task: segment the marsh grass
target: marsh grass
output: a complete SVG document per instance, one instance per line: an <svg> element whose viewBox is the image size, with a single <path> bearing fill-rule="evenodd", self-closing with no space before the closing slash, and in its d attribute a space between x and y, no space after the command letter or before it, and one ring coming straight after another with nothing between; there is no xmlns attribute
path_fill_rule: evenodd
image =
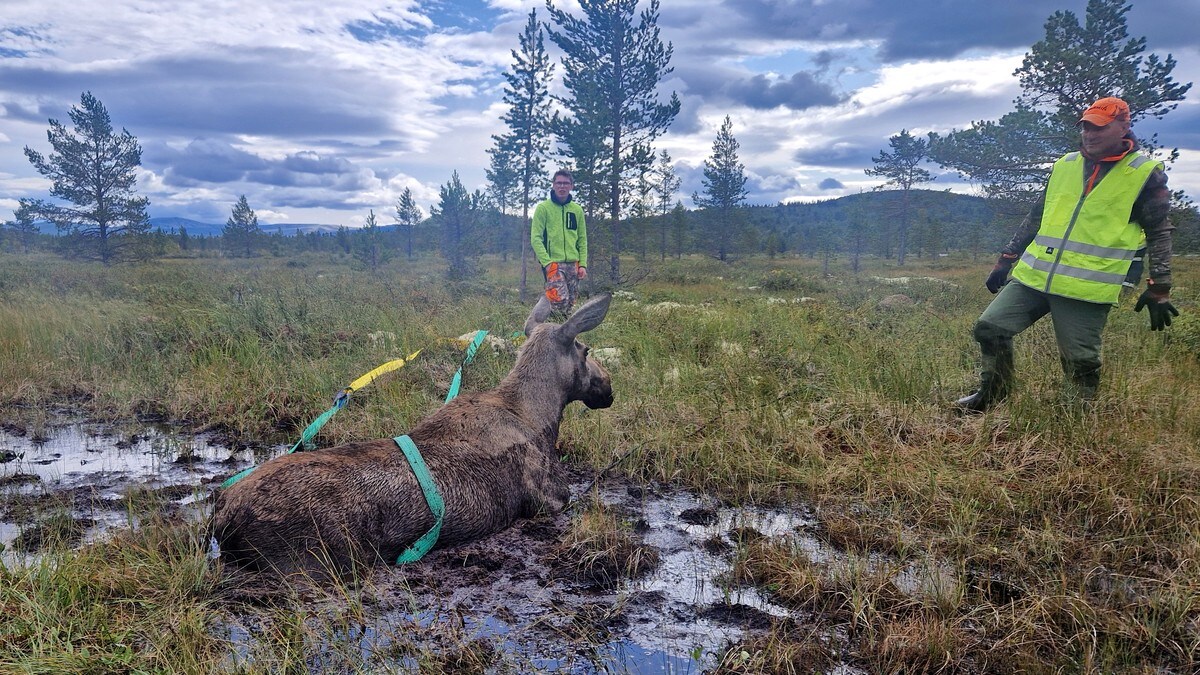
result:
<svg viewBox="0 0 1200 675"><path fill-rule="evenodd" d="M0 612L5 630L0 630L0 672L201 672L209 669L225 648L210 632L213 614L208 599L214 578L200 545L196 526L173 526L156 522L121 533L110 540L74 550L64 546L51 546L29 562L0 568Z"/></svg>
<svg viewBox="0 0 1200 675"><path fill-rule="evenodd" d="M612 372L616 403L606 411L567 408L560 443L567 461L689 487L730 503L809 504L818 516L817 536L859 564L827 570L800 551L742 542L737 578L823 616L824 653L811 645L809 630L781 625L720 662L727 672L807 672L828 655L879 672L1192 672L1200 661L1200 362L1199 267L1190 259L1177 260L1173 298L1184 315L1165 334L1151 333L1128 297L1109 316L1101 396L1089 409L1064 396L1052 327L1045 320L1017 339L1018 386L1011 399L984 416L960 417L949 411L949 401L974 387L978 355L970 327L991 298L981 286L981 266L953 256L896 270L877 260L860 275L821 276L819 261L787 259L726 264L696 259L660 265L644 283L621 292L605 322L584 339L621 355ZM397 434L440 404L462 351L448 339L482 327L504 336L520 328L528 309L516 302L515 272L493 260L482 279L452 287L441 280L436 261L402 262L367 276L334 257L307 257L291 267L278 260L174 260L110 269L34 256L5 256L0 263L0 400L6 418L36 424L50 407L68 404L93 416L170 418L263 444L290 442L348 381L385 361L426 348L414 363L363 390L322 432L317 444ZM13 616L28 616L63 592L116 607L63 609L61 638L40 638L6 617L0 635L25 635L3 652L27 666L79 658L78 645L89 645L89 659L143 659L121 652L132 627L164 645L150 665L206 658L224 647L203 633L212 623L205 576L190 571L194 592L173 605L194 626L190 658L162 638L170 614L90 586L113 573L87 550L55 552L57 564L6 571ZM625 525L615 515L594 510L574 526L577 541L607 552ZM466 374L465 391L494 385L513 363L511 353L484 350ZM900 569L930 559L954 577L905 592L891 580ZM309 649L284 622L275 653ZM152 599L163 580L142 581ZM912 304L880 302L902 292Z"/></svg>
<svg viewBox="0 0 1200 675"><path fill-rule="evenodd" d="M561 575L604 587L614 587L623 580L637 579L653 570L659 563L658 552L642 543L634 530L634 524L621 517L598 500L590 500L573 518L570 526L551 554L551 564Z"/></svg>

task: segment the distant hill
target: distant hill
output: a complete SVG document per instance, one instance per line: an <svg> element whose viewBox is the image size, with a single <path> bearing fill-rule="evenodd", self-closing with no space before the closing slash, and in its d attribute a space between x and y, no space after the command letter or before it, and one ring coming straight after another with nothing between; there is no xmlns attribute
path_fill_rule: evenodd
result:
<svg viewBox="0 0 1200 675"><path fill-rule="evenodd" d="M897 246L903 194L897 190L866 192L818 202L746 206L743 211L745 221L761 242L766 242L777 251L795 251L811 253L826 250L846 250L856 238L869 251L891 255ZM1008 216L998 217L993 212L993 204L980 197L944 191L913 189L909 195L908 220L908 252L925 251L996 249L1004 243L1019 219ZM694 222L701 225L717 215L699 211L693 213Z"/></svg>
<svg viewBox="0 0 1200 675"><path fill-rule="evenodd" d="M225 223L208 223L180 217L154 217L149 219L151 230L167 233L178 233L181 229L186 230L189 236L216 237L222 235ZM340 225L309 223L266 223L260 222L259 226L261 231L268 235L281 234L285 236L294 236L301 233L315 232L325 234L334 234ZM56 236L60 234L55 225L47 221L36 221L35 225L41 234ZM396 229L399 225L389 224L380 226L381 231Z"/></svg>
<svg viewBox="0 0 1200 675"><path fill-rule="evenodd" d="M186 230L189 236L219 236L224 226L223 224L211 224L184 218L172 217L159 217L149 219L152 229L164 232L177 232L182 229Z"/></svg>
<svg viewBox="0 0 1200 675"><path fill-rule="evenodd" d="M950 249L967 250L996 250L1007 240L1016 224L1011 218L997 217L993 210L994 204L980 197L941 190L912 189L909 195L909 215L908 249L911 254L923 248L938 251ZM903 193L897 189L861 193L815 204L780 206L776 217L788 225L779 229L809 240L822 238L821 229L835 223L845 226L859 225L866 237L874 242L876 251L890 254L896 244L897 227L901 218ZM844 229L838 234L836 226L834 236L849 237L850 233ZM770 228L770 217L759 224Z"/></svg>
<svg viewBox="0 0 1200 675"><path fill-rule="evenodd" d="M189 236L220 236L225 226L224 223L215 224L176 217L159 217L149 219L152 229L167 232L177 232L182 229L186 230ZM266 223L260 222L259 227L265 234L281 234L285 236L295 236L296 234L314 232L332 234L338 229L338 225L308 223Z"/></svg>

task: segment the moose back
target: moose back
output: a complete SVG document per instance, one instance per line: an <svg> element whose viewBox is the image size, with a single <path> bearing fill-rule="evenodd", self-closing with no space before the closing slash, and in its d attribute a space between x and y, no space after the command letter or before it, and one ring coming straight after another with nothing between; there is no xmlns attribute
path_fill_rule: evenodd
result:
<svg viewBox="0 0 1200 675"><path fill-rule="evenodd" d="M420 452L445 502L445 516L436 547L447 547L475 540L508 527L515 519L564 508L569 496L565 472L554 452L563 411L571 401L580 401L590 408L607 408L613 401L610 376L576 337L600 325L607 313L612 296L602 294L582 306L562 324L544 323L551 309L543 297L524 324L527 337L512 369L493 390L459 396L419 422L408 434ZM436 522L413 471L394 439L357 442L318 451L291 453L272 459L218 495L211 524L223 560L236 566L286 575L301 573L317 577L345 575L357 565L393 561Z"/></svg>

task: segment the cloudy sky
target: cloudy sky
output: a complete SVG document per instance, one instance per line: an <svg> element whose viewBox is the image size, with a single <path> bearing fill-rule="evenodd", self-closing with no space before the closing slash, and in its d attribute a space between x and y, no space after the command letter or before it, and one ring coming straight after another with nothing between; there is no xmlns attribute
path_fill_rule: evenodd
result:
<svg viewBox="0 0 1200 675"><path fill-rule="evenodd" d="M138 191L151 199L150 214L224 223L239 195L245 195L261 221L360 225L371 208L388 223L398 194L410 186L425 212L456 169L468 189L483 188L490 136L501 131L503 76L531 8L546 21L545 0L1 0L0 5L0 220L10 218L19 197L46 197L49 186L22 154L25 145L49 155L48 118L70 124L68 112L86 89L105 104L116 127L130 130L144 148ZM836 198L878 185L862 171L897 132L941 132L1005 114L1019 91L1013 72L1030 46L1044 37L1044 22L1055 10L1070 10L1082 19L1087 0L1009 2L956 0L661 0L661 37L674 45L673 69L662 90L678 92L683 110L657 147L669 151L683 180L682 200L700 188L701 167L724 117L729 114L749 179L749 202L757 204ZM1176 82L1200 82L1200 2L1193 0L1134 0L1128 18L1131 36L1148 38L1148 51L1177 59ZM1199 87L1167 119L1136 128L1183 152L1170 172L1171 184L1200 201L1200 92ZM970 191L949 175L930 185ZM575 0L555 0L555 5L582 17Z"/></svg>

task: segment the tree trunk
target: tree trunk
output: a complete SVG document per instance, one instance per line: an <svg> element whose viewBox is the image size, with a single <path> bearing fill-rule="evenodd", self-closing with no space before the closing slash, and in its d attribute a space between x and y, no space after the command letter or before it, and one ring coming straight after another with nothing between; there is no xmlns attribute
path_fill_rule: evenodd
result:
<svg viewBox="0 0 1200 675"><path fill-rule="evenodd" d="M522 304L526 304L527 294L528 258L531 247L529 229L530 229L529 202L530 184L527 176L523 186L522 202L523 208L522 214L523 234L520 238L521 242L521 267L519 291L519 297Z"/></svg>

